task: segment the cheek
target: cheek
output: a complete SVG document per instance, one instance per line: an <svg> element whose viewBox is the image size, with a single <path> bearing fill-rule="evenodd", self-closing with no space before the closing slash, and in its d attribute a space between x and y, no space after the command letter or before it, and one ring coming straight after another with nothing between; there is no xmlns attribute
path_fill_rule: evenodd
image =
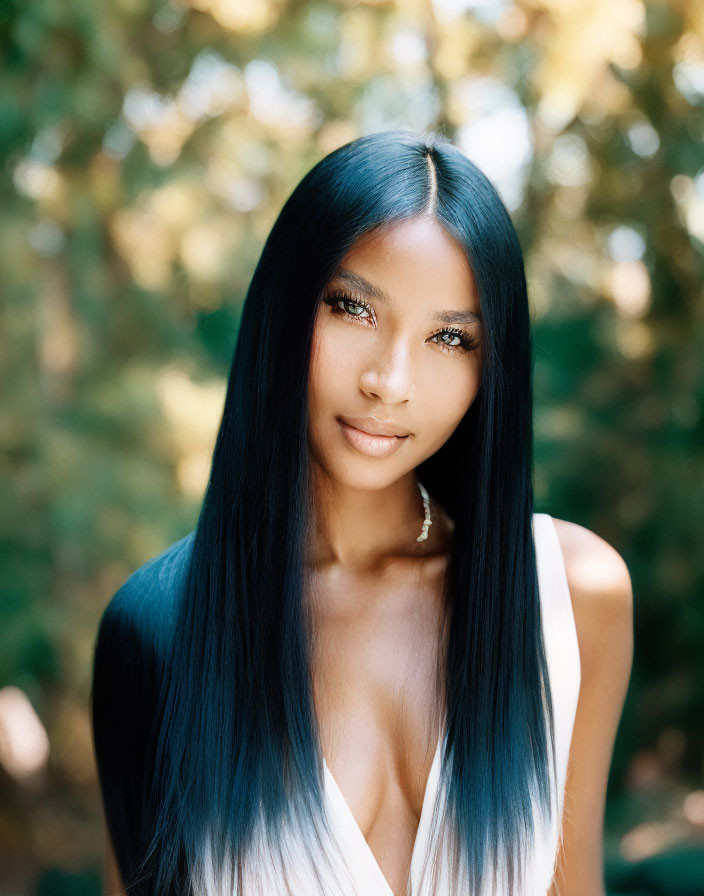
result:
<svg viewBox="0 0 704 896"><path fill-rule="evenodd" d="M345 351L343 340L335 339L322 323L316 323L312 340L308 387L309 391L309 400L311 407L320 408L334 404L338 413L346 405L337 399L346 395L349 401L349 388L353 375L353 359L349 351Z"/></svg>
<svg viewBox="0 0 704 896"><path fill-rule="evenodd" d="M447 441L457 427L476 397L480 382L480 365L475 363L459 365L452 376L441 376L432 384L424 382L422 392L422 410L417 408L419 418L423 419L424 449L432 453Z"/></svg>

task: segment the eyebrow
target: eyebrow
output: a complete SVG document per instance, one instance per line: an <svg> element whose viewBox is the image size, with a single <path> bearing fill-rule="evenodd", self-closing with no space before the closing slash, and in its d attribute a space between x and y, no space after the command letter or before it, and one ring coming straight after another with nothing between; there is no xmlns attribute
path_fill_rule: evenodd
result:
<svg viewBox="0 0 704 896"><path fill-rule="evenodd" d="M347 269L340 267L336 271L331 279L340 280L351 288L374 298L382 303L390 305L394 304L386 292L359 274ZM453 324L458 323L470 323L481 321L482 315L478 312L463 310L447 310L439 311L433 315L432 320Z"/></svg>

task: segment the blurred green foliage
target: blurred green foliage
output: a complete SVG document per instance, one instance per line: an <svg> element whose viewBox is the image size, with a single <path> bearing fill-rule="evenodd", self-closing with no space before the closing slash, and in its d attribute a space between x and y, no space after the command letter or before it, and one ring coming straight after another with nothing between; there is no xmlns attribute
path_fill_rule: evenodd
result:
<svg viewBox="0 0 704 896"><path fill-rule="evenodd" d="M534 323L537 509L590 527L622 552L632 574L636 608L634 669L613 760L606 816L607 879L613 894L703 893L704 773L704 550L704 362L704 13L700 4L633 0L337 0L118 0L109 4L85 0L6 1L0 9L0 219L1 323L0 687L23 716L0 711L0 896L99 892L102 827L87 708L94 632L103 607L131 570L193 528L208 471L242 301L264 239L283 201L304 173L325 153L362 133L394 127L438 130L457 142L492 177L508 203L524 247ZM13 718L34 732L35 766L10 763ZM48 753L42 761L42 731L48 733Z"/></svg>

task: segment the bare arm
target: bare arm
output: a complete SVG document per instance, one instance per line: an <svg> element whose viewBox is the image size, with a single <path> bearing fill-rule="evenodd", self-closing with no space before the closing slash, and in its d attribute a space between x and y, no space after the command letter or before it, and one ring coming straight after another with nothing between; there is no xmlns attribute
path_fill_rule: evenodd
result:
<svg viewBox="0 0 704 896"><path fill-rule="evenodd" d="M581 684L567 768L561 838L553 880L547 896L604 896L603 861L603 825L607 785L614 743L629 683L633 653L633 599L630 577L625 562L614 548L590 530L562 520L554 520L561 544L574 611L580 654Z"/></svg>
<svg viewBox="0 0 704 896"><path fill-rule="evenodd" d="M110 837L106 828L105 839L104 861L103 876L103 896L127 896L122 882Z"/></svg>

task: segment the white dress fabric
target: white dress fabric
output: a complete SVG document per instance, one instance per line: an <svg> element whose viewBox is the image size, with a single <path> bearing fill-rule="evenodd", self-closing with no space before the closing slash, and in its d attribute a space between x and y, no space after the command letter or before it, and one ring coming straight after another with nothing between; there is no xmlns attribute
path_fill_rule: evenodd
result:
<svg viewBox="0 0 704 896"><path fill-rule="evenodd" d="M560 832L567 764L581 679L577 634L561 549L552 517L545 513L534 513L533 518L543 634L554 710L558 811L553 825L546 832L536 814L538 833L535 848L527 859L527 875L521 896L545 896L552 881ZM338 849L330 859L337 873L328 879L324 868L317 867L315 873L323 878L314 881L309 863L304 862L300 842L292 835L286 848L288 887L283 883L264 841L260 842L260 861L256 861L258 884L243 882L242 896L265 893L269 896L309 896L312 892L343 896L394 896L393 890L385 878L327 764L324 760L324 792L326 811ZM438 829L431 824L434 804L439 786L442 739L438 743L426 786L423 806L411 860L411 896L459 896L452 892L441 859L439 880L431 891L429 879L421 874L424 859L437 845L431 834ZM486 896L505 896L501 883L485 891Z"/></svg>

